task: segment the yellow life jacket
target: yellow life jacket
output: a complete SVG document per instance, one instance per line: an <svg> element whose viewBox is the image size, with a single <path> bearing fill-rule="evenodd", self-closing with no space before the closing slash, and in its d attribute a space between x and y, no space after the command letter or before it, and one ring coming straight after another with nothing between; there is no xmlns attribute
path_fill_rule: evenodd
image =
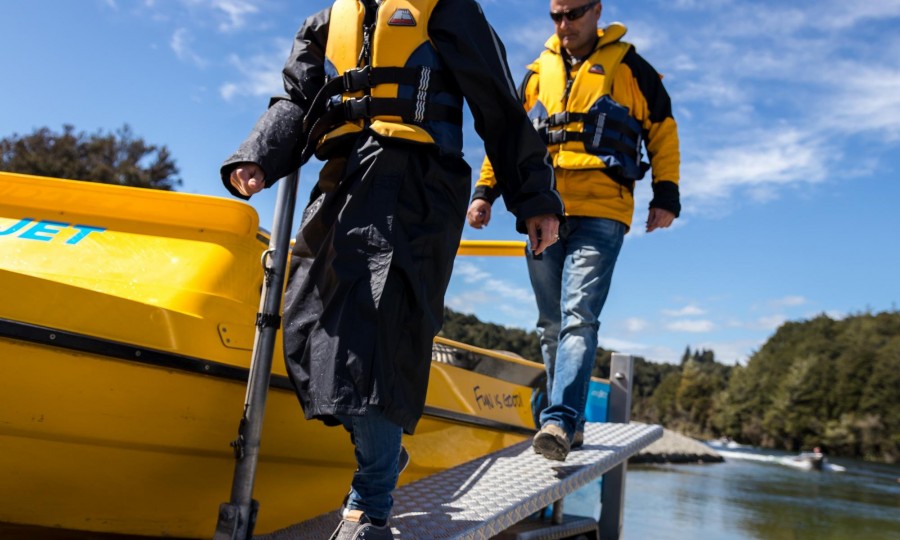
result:
<svg viewBox="0 0 900 540"><path fill-rule="evenodd" d="M462 155L462 96L455 82L444 67L428 36L428 23L433 10L439 0L384 0L370 14L361 0L336 0L332 8L325 54L326 85L313 102L306 120L311 142L316 144L316 152L321 158L334 143L368 129L382 136L438 146L443 153Z"/></svg>
<svg viewBox="0 0 900 540"><path fill-rule="evenodd" d="M614 101L610 94L615 71L630 48L630 44L620 40L627 30L621 23L613 23L598 33L599 39L597 47L581 64L572 78L562 55L564 51L556 35L551 37L532 70L538 72L539 82L537 101L528 115L546 142L555 167L574 170L602 169L614 180L630 186L634 180L642 178L649 166L641 161L643 137L641 124L631 116L627 108Z"/></svg>

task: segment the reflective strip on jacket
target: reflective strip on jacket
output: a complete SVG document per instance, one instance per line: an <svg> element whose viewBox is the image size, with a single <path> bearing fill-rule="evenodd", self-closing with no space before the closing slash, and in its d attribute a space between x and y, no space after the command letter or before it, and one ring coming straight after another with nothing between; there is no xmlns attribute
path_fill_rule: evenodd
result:
<svg viewBox="0 0 900 540"><path fill-rule="evenodd" d="M627 43L619 41L625 31L624 26L615 22L606 29L598 29L598 44L588 59L572 67L574 75L569 97L570 109L583 110L604 94L627 110L632 118L641 126L643 139L652 168L654 198L650 205L671 211L677 216L680 210L678 190L680 159L677 126L672 115L670 98L662 84L660 75ZM580 142L570 142L547 146L553 156L558 190L564 201L567 215L606 218L622 222L630 227L634 210L634 194L604 171L605 163L598 157L586 152ZM546 51L530 66L520 89L520 96L526 109L535 117L540 103L555 104L548 108L547 115L563 111L566 76L561 44L555 34L545 44ZM473 197L492 201L496 198L494 173L489 161L485 160ZM555 77L561 81L548 88L545 83L547 66L551 66ZM608 70L608 62L615 62L617 50L623 55L617 65ZM587 87L586 81L594 82L597 86Z"/></svg>
<svg viewBox="0 0 900 540"><path fill-rule="evenodd" d="M577 67L570 79L566 64L560 60L559 54L547 48L538 58L535 70L539 78L536 102L529 111L529 116L550 140L547 145L555 167L567 169L615 169L616 179L629 183L642 177L645 170L640 166L642 126L630 116L628 110L609 97L614 73L631 45L619 40L626 31L621 24L614 24L605 29L596 49ZM583 140L552 141L553 135L583 135ZM599 142L611 138L613 143L627 142L628 148L623 150ZM563 122L552 120L565 117ZM549 119L551 126L546 127Z"/></svg>
<svg viewBox="0 0 900 540"><path fill-rule="evenodd" d="M383 0L377 8L375 26L370 45L370 63L366 63L364 27L365 8L361 0L336 0L332 8L331 20L342 24L331 24L325 52L325 74L328 79L341 76L347 71L368 65L374 68L392 67L423 68L435 79L446 69L428 36L429 19L438 0ZM426 111L417 115L417 119L388 115L348 121L329 132L319 142L319 148L325 147L345 136L358 134L365 126L382 136L398 138L419 143L436 144L443 154L462 156L462 126L453 122L429 119ZM346 92L335 100L357 98L369 95L373 98L396 98L418 104L423 111L426 104L436 104L462 110L462 98L461 93L429 88L427 75L418 86L403 84L379 84L366 91Z"/></svg>

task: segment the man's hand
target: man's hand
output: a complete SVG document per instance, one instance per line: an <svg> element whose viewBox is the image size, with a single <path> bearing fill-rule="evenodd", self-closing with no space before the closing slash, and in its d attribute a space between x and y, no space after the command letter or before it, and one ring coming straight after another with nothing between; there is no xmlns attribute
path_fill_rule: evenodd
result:
<svg viewBox="0 0 900 540"><path fill-rule="evenodd" d="M659 228L668 228L673 222L676 216L672 212L659 208L651 208L648 217L646 225L646 232L651 232Z"/></svg>
<svg viewBox="0 0 900 540"><path fill-rule="evenodd" d="M557 216L553 214L544 214L526 219L526 226L533 255L540 255L547 248L559 239L558 231L559 227L559 220Z"/></svg>
<svg viewBox="0 0 900 540"><path fill-rule="evenodd" d="M468 223L472 228L480 229L487 226L491 218L491 204L483 199L475 199L471 203L466 215Z"/></svg>
<svg viewBox="0 0 900 540"><path fill-rule="evenodd" d="M240 193L245 196L249 197L259 192L265 188L264 174L261 168L255 163L247 162L241 164L231 172L229 179L232 186Z"/></svg>

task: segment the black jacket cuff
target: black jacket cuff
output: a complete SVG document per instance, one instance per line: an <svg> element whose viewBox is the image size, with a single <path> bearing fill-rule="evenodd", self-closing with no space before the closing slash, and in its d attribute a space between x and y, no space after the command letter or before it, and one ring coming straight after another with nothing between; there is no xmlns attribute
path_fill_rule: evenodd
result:
<svg viewBox="0 0 900 540"><path fill-rule="evenodd" d="M650 208L658 208L672 212L677 218L680 214L681 207L680 200L679 187L677 183L670 181L657 181L652 184L653 193L654 195L649 205Z"/></svg>
<svg viewBox="0 0 900 540"><path fill-rule="evenodd" d="M492 205L499 196L501 191L495 187L491 187L484 185L477 185L474 190L471 200L481 199L485 200Z"/></svg>

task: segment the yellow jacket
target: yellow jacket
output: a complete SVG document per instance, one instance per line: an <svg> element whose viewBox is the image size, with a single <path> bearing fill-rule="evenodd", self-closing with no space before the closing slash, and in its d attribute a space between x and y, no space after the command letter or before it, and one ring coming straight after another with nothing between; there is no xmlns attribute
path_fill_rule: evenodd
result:
<svg viewBox="0 0 900 540"><path fill-rule="evenodd" d="M615 22L605 29L598 29L598 40L594 50L589 56L568 67L558 37L554 34L545 44L546 49L536 61L531 64L520 88L520 96L526 109L534 119L565 111L583 114L604 94L626 109L640 127L652 169L652 185L654 196L650 206L669 210L677 216L680 212L678 184L680 160L677 126L671 112L671 102L658 73L630 45L619 40L625 32L624 26ZM608 218L619 221L630 227L634 209L633 190L634 182L607 168L609 160L588 151L583 142L548 143L556 174L557 188L564 201L567 215ZM497 197L493 169L486 158L473 197L493 201ZM574 121L561 129L581 130L588 129ZM561 75L559 84L553 84L557 74Z"/></svg>

